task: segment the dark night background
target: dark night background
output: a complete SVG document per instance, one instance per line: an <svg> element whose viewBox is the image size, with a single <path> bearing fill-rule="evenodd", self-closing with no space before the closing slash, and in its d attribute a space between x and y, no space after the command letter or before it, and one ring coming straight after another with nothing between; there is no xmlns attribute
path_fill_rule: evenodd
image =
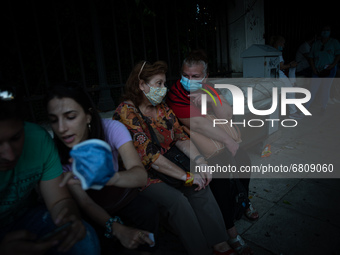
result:
<svg viewBox="0 0 340 255"><path fill-rule="evenodd" d="M179 76L180 65L184 57L191 49L205 48L210 58L210 70L213 75L228 77L233 70L229 69L227 58L222 66L217 64L216 35L219 26L227 14L227 6L232 7L236 0L216 1L205 1L199 0L177 1L128 0L124 1L106 0L98 1L92 0L78 1L74 0L66 1L28 1L8 0L1 3L1 49L0 68L1 82L18 87L32 103L31 108L37 113L43 110L41 99L46 89L51 83L67 80L78 80L84 83L94 97L98 98L99 84L106 83L110 88L112 98L116 104L119 99L121 89L133 65L139 61L146 59L150 61L165 60L169 65L168 80L175 79ZM284 54L285 61L290 61L294 59L297 48L304 40L305 35L311 32L319 33L320 25L331 24L333 37L340 39L339 10L334 1L309 2L311 1L274 1L264 0L265 41L269 44L269 37L274 34L281 34L287 39ZM105 73L106 80L99 80L98 73ZM40 121L43 115L35 114L35 120Z"/></svg>

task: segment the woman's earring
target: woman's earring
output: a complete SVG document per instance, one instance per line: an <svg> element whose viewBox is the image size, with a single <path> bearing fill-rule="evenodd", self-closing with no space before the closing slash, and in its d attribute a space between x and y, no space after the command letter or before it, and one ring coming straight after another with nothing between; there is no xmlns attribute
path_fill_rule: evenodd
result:
<svg viewBox="0 0 340 255"><path fill-rule="evenodd" d="M89 132L91 133L91 124L90 123L86 124L88 125Z"/></svg>

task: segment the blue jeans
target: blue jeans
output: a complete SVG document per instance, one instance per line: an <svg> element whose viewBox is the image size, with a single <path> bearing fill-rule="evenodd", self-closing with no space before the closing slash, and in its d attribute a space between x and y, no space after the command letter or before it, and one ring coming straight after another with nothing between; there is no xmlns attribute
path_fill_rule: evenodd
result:
<svg viewBox="0 0 340 255"><path fill-rule="evenodd" d="M14 222L0 229L0 242L6 234L13 231L21 230L25 229L32 233L36 234L38 238L41 237L56 228L56 226L50 216L50 214L45 206L38 206L29 209L21 218ZM56 254L89 255L93 255L100 254L100 246L98 238L96 233L94 229L87 222L83 221L83 223L86 228L86 234L85 238L75 244L68 252L64 253L58 252L56 247L51 248L46 254Z"/></svg>
<svg viewBox="0 0 340 255"><path fill-rule="evenodd" d="M310 90L311 94L311 99L304 106L308 109L314 100L316 95L321 87L321 97L322 109L326 109L330 94L330 91L333 80L336 74L337 66L335 66L331 71L329 76L324 78L319 78L317 75L313 74L312 76L313 78L311 82Z"/></svg>

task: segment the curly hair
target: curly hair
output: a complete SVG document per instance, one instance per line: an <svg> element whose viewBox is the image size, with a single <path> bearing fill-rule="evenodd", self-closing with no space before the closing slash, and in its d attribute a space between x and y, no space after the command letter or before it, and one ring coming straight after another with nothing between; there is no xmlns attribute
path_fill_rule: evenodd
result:
<svg viewBox="0 0 340 255"><path fill-rule="evenodd" d="M166 62L162 61L156 61L155 63L151 64L146 61L141 61L134 67L129 76L124 88L123 100L131 100L135 106L139 106L142 102L143 98L143 93L139 87L139 82L142 80L147 83L151 80L152 76L159 74L166 74L168 68Z"/></svg>

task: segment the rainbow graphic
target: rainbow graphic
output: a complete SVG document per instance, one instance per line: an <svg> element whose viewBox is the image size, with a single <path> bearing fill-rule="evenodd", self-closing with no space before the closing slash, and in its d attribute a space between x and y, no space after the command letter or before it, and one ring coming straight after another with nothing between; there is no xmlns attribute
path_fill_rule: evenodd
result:
<svg viewBox="0 0 340 255"><path fill-rule="evenodd" d="M205 84L217 97L218 98L221 105L222 107L222 102L220 97L217 92L214 88L207 84ZM206 89L202 88L199 88L208 94L213 100L215 104L216 107L217 105L216 101L215 99L211 92Z"/></svg>

